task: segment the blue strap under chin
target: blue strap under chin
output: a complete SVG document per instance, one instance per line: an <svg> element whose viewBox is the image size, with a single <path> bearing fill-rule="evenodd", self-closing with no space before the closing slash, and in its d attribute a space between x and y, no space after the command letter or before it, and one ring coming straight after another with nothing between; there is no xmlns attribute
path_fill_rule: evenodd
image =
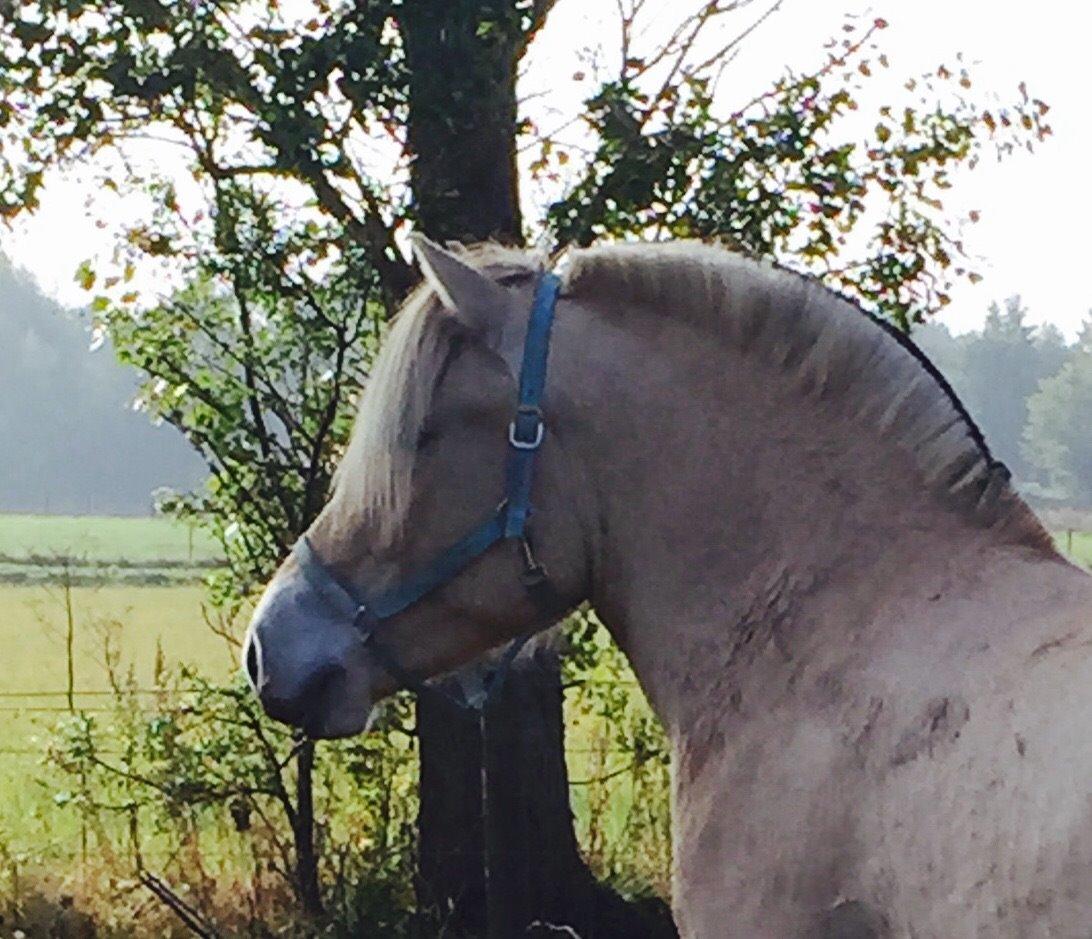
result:
<svg viewBox="0 0 1092 939"><path fill-rule="evenodd" d="M551 330L561 283L560 277L547 271L541 275L530 312L521 365L517 411L508 429L509 452L506 471L505 498L495 514L439 555L430 565L388 590L370 597L361 588L346 586L319 560L305 535L299 539L292 552L305 578L322 592L358 626L384 668L400 683L420 692L424 687L418 678L404 670L376 639L375 634L382 622L398 614L450 580L499 541L511 539L523 542L528 574L533 575L528 585L540 586L545 574L533 560L526 538L526 525L530 514L534 459L546 433L541 403L545 387ZM499 689L508 667L529 637L525 636L511 642L483 697L472 705L478 707Z"/></svg>

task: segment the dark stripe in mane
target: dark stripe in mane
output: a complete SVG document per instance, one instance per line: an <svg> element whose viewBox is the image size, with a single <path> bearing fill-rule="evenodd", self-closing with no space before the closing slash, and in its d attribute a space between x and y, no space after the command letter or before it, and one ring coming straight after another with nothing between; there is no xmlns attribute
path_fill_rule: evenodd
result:
<svg viewBox="0 0 1092 939"><path fill-rule="evenodd" d="M979 448L991 471L998 471L1004 474L1006 481L1011 479L1011 472L1005 463L995 458L980 428L946 378L928 356L913 340L910 334L901 329L890 321L861 307L858 303L848 300L860 312L898 342L906 351L912 355L946 395L954 408L965 424L971 438Z"/></svg>

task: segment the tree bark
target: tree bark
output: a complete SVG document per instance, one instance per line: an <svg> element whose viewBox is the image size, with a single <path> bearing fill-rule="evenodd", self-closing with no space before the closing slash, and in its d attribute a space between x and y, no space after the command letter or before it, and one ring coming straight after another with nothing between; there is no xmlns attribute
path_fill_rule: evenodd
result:
<svg viewBox="0 0 1092 939"><path fill-rule="evenodd" d="M569 927L582 939L676 939L677 933L666 905L655 899L630 902L595 880L580 856L572 821L564 749L563 696L557 652L540 646L520 658L481 717L431 695L418 701L421 766L417 897L423 936L441 935L455 939L514 939L523 935L563 936L558 927ZM460 683L449 677L439 684L447 693L459 693Z"/></svg>
<svg viewBox="0 0 1092 939"><path fill-rule="evenodd" d="M582 939L674 939L677 934L668 909L658 901L630 903L596 881L582 860L573 827L564 750L563 694L558 653L540 644L523 659L486 708L484 716L484 777L486 781L487 936L514 937L537 932L557 936L562 925L571 928Z"/></svg>
<svg viewBox="0 0 1092 939"><path fill-rule="evenodd" d="M458 937L486 936L486 891L483 859L484 855L482 768L482 742L478 716L457 707L435 694L418 698L416 714L420 760L418 833L417 908L431 934ZM438 689L457 696L460 692L459 682L449 677L434 683Z"/></svg>
<svg viewBox="0 0 1092 939"><path fill-rule="evenodd" d="M434 239L476 242L491 239L510 244L522 243L515 142L517 127L516 71L523 40L520 15L513 0L415 0L403 6L399 20L406 50L409 96L408 142L412 157L411 185L418 228Z"/></svg>

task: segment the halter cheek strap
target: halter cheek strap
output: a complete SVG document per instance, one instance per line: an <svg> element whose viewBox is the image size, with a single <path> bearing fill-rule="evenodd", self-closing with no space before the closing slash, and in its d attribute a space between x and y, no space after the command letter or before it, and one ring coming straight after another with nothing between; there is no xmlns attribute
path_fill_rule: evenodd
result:
<svg viewBox="0 0 1092 939"><path fill-rule="evenodd" d="M452 579L501 540L515 541L523 564L521 582L538 605L555 613L564 608L541 564L537 562L527 533L535 457L545 437L545 419L540 406L545 387L551 330L561 282L558 276L547 271L540 276L529 317L520 372L518 404L508 430L508 452L504 499L493 515L435 558L432 563L386 591L370 596L359 587L345 585L321 562L305 535L293 547L293 556L305 579L324 595L340 616L352 621L376 660L398 683L419 693L437 693L410 671L403 668L377 636L385 621L400 613ZM509 667L531 634L527 634L509 644L478 698L469 702L443 695L460 707L479 708L500 688Z"/></svg>

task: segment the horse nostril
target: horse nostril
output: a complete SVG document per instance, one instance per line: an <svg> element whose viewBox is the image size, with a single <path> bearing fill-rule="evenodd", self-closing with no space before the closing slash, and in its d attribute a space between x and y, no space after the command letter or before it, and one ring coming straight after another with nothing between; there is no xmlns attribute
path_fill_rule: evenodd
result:
<svg viewBox="0 0 1092 939"><path fill-rule="evenodd" d="M306 713L303 702L298 698L287 698L266 694L260 694L261 704L267 715L274 720L292 726L300 726L306 717Z"/></svg>
<svg viewBox="0 0 1092 939"><path fill-rule="evenodd" d="M283 723L303 728L316 735L320 735L324 717L335 703L344 686L345 669L336 663L328 663L313 670L302 683L298 685L288 694L278 693L269 683L258 692L263 708L268 716Z"/></svg>
<svg viewBox="0 0 1092 939"><path fill-rule="evenodd" d="M259 687L259 664L256 643L252 638L247 644L245 655L245 665L246 671L252 686L256 689Z"/></svg>

